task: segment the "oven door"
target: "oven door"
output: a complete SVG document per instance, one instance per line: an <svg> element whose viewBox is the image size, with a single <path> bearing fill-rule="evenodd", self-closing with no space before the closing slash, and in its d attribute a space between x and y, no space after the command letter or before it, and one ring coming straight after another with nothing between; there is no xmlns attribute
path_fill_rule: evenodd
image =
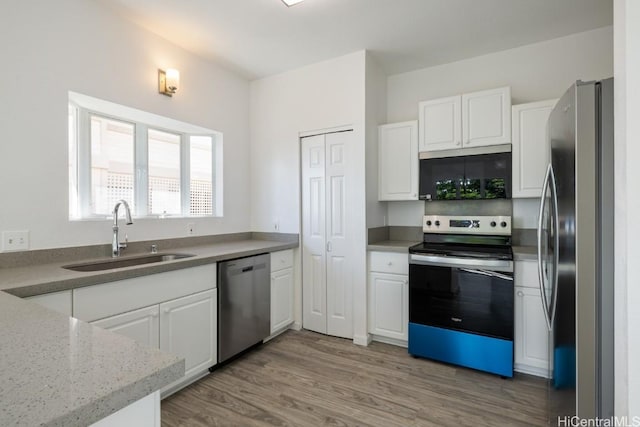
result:
<svg viewBox="0 0 640 427"><path fill-rule="evenodd" d="M509 340L513 340L514 326L513 262L508 260L494 260L442 257L412 254L409 273L409 320L413 323L472 333Z"/></svg>

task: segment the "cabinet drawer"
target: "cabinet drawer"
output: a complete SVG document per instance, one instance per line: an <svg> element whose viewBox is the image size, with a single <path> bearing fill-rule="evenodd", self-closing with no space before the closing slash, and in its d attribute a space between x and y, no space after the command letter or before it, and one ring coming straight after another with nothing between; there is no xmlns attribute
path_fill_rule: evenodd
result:
<svg viewBox="0 0 640 427"><path fill-rule="evenodd" d="M278 271L285 268L293 268L293 249L283 250L285 251L272 252L270 261L271 263L271 272Z"/></svg>
<svg viewBox="0 0 640 427"><path fill-rule="evenodd" d="M536 261L515 261L515 286L519 286L533 288L539 288L538 265Z"/></svg>
<svg viewBox="0 0 640 427"><path fill-rule="evenodd" d="M398 274L408 274L408 253L377 252L370 252L370 271Z"/></svg>

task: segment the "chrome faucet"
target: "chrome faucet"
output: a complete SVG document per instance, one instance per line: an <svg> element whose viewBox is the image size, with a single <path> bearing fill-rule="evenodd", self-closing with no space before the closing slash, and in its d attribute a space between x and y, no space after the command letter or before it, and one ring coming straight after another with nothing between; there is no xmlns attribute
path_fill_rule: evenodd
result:
<svg viewBox="0 0 640 427"><path fill-rule="evenodd" d="M125 243L119 243L118 233L119 229L118 224L118 210L121 204L125 209L126 220L126 224L130 225L133 223L130 210L128 203L124 200L119 200L115 205L113 211L114 222L113 223L112 257L119 257L121 249L125 249L127 247L128 239L125 234Z"/></svg>

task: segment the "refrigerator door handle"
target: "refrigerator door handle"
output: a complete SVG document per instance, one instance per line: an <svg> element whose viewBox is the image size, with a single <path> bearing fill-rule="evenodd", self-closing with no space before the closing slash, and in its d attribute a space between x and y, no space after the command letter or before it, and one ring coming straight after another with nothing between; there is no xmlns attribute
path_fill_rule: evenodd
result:
<svg viewBox="0 0 640 427"><path fill-rule="evenodd" d="M553 259L554 263L553 268L553 276L550 314L550 325L553 325L555 319L557 304L557 299L559 276L559 224L558 201L556 180L552 165L550 163L549 167L550 177L549 181L551 185L553 215L552 216L552 229L554 233L554 255Z"/></svg>
<svg viewBox="0 0 640 427"><path fill-rule="evenodd" d="M544 275L542 261L542 233L544 209L546 205L546 193L549 185L549 181L552 171L551 163L549 162L543 183L540 203L537 233L537 249L538 273L542 305L548 330L551 331L552 326L549 314L549 307L547 302L546 293L544 285Z"/></svg>

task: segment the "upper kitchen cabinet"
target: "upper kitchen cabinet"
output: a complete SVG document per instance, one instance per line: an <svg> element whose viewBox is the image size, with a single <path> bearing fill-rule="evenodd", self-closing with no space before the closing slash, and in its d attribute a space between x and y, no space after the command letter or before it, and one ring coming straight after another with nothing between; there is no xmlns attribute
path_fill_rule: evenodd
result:
<svg viewBox="0 0 640 427"><path fill-rule="evenodd" d="M378 140L379 148L379 165L378 200L383 201L418 200L419 159L418 154L418 121L409 121L400 123L388 124L379 126L379 136Z"/></svg>
<svg viewBox="0 0 640 427"><path fill-rule="evenodd" d="M461 148L462 125L461 112L461 96L456 96L420 102L419 105L419 152L432 151L459 148Z"/></svg>
<svg viewBox="0 0 640 427"><path fill-rule="evenodd" d="M419 148L421 152L505 144L511 142L511 108L510 87L499 88L422 102L419 105Z"/></svg>
<svg viewBox="0 0 640 427"><path fill-rule="evenodd" d="M557 101L557 99L516 105L512 109L512 159L513 187L512 198L540 197L544 175L549 159L549 143L546 128L548 118Z"/></svg>

